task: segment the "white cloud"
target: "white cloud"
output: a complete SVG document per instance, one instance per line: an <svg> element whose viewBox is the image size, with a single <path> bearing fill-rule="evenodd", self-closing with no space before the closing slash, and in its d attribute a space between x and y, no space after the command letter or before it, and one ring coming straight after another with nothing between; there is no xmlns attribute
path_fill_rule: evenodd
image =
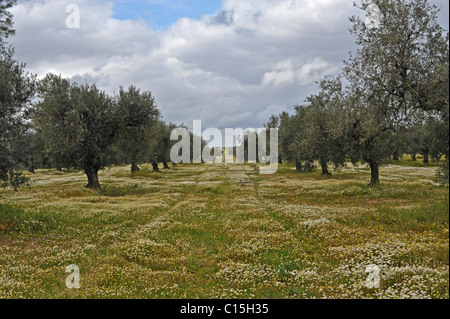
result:
<svg viewBox="0 0 450 319"><path fill-rule="evenodd" d="M349 16L357 13L349 0L223 0L222 10L214 15L206 15L198 20L183 18L165 30L154 31L144 20L118 20L113 18L113 3L96 0L44 0L40 1L21 1L13 9L17 34L10 42L16 47L17 57L28 64L29 70L43 77L49 71L80 81L96 82L98 86L110 92L116 91L120 85L127 86L133 84L154 94L166 120L192 125L192 119L201 119L206 126L219 127L259 127L267 120L262 118L270 111L280 112L302 102L306 96L314 92L316 87L314 83L326 74L336 72L354 43L348 32ZM81 12L81 29L67 29L65 25L65 7L71 3L77 3Z"/></svg>
<svg viewBox="0 0 450 319"><path fill-rule="evenodd" d="M319 57L306 64L295 66L292 60L286 60L281 62L276 65L273 71L265 73L262 82L262 86L283 86L295 84L302 86L314 83L314 82L328 74L331 74L338 71L338 67L333 65Z"/></svg>
<svg viewBox="0 0 450 319"><path fill-rule="evenodd" d="M278 114L279 114L286 110L286 106L284 105L278 105L274 104L276 105L271 105L269 106L264 110L260 112L255 117L263 123L267 123L271 116L271 115Z"/></svg>

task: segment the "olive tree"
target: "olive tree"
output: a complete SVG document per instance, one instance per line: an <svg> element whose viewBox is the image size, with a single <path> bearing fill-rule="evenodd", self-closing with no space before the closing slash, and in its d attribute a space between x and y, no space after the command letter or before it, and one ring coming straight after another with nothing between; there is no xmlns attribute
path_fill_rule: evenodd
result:
<svg viewBox="0 0 450 319"><path fill-rule="evenodd" d="M28 129L26 125L26 112L34 93L35 77L25 72L25 65L19 62L14 59L14 49L10 47L6 48L6 40L9 36L14 34L12 15L8 10L12 7L15 1L7 0L0 0L0 181L1 185L9 185L16 188L26 181L20 172L22 159L20 154L24 152L24 147L22 135L26 133Z"/></svg>
<svg viewBox="0 0 450 319"><path fill-rule="evenodd" d="M329 171L329 164L333 164L336 169L345 164L346 155L346 145L345 114L344 104L345 102L345 95L340 78L335 78L327 77L319 82L320 92L310 96L305 100L309 103L304 108L302 133L300 137L302 141L300 144L301 150L305 157L318 161L322 171L322 175L332 175Z"/></svg>
<svg viewBox="0 0 450 319"><path fill-rule="evenodd" d="M126 92L122 86L116 99L120 123L117 142L118 148L126 162L131 163L131 172L133 173L139 170L138 163L145 161L148 156L150 149L154 143L154 139L160 137L153 134L154 128L158 123L160 115L155 99L150 92L142 92L134 86L130 86Z"/></svg>
<svg viewBox="0 0 450 319"><path fill-rule="evenodd" d="M120 127L121 121L116 104L113 99L94 85L79 85L59 76L48 74L40 83L38 89L39 102L36 104L33 119L36 128L43 132L45 144L49 155L55 159L58 164L83 169L87 177L88 181L86 188L100 188L100 183L98 177L98 171L106 165L106 157L109 148L112 144Z"/></svg>
<svg viewBox="0 0 450 319"><path fill-rule="evenodd" d="M352 98L348 108L353 124L352 135L355 141L352 155L368 163L371 169L371 185L379 184L379 167L390 154L392 146L388 143L391 132L413 124L416 120L416 110L426 108L430 99L430 90L421 88L429 86L429 78L433 76L433 69L427 69L440 53L439 49L446 40L437 21L438 9L426 0L361 0L361 9L366 9L370 6L377 6L380 12L378 28L369 26L359 17L351 17L353 25L350 31L355 37L358 48L345 63L344 72L346 79L350 83Z"/></svg>

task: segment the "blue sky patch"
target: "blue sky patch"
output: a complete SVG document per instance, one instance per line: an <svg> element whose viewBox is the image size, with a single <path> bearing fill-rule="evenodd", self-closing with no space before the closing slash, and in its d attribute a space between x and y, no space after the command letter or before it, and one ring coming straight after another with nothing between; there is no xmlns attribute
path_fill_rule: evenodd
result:
<svg viewBox="0 0 450 319"><path fill-rule="evenodd" d="M137 19L139 18L147 20L152 27L162 29L167 27L174 23L181 18L185 17L197 19L206 14L213 14L220 10L221 6L221 0L172 0L168 1L160 0L136 0L132 1L122 0L116 0L114 8L115 14L115 18L123 20L130 19Z"/></svg>

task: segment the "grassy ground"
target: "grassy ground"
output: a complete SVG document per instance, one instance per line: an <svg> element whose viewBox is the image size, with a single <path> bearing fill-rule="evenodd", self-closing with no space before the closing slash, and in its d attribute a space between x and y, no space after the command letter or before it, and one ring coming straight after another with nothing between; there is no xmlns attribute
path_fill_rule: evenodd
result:
<svg viewBox="0 0 450 319"><path fill-rule="evenodd" d="M433 180L436 169L428 167L388 166L381 169L381 186L368 188L369 170L348 168L325 179L316 173L299 174L291 166L282 166L276 175L260 175L254 165L179 165L175 169L154 174L148 166L132 177L128 167L114 167L100 173L103 188L99 191L85 190L86 178L82 173L41 170L31 177L33 184L18 191L0 189L0 298L449 298L449 190L436 185ZM81 290L68 290L65 285L65 267L70 264L79 265L81 275ZM381 289L368 289L365 284L368 274L364 272L370 263L380 266Z"/></svg>

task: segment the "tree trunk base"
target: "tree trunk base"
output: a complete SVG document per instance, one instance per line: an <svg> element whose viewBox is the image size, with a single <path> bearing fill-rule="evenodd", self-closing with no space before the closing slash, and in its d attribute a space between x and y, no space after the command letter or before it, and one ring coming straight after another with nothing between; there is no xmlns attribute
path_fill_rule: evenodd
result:
<svg viewBox="0 0 450 319"><path fill-rule="evenodd" d="M322 170L322 176L326 176L328 177L333 175L329 172L328 168L328 164L326 160L320 159L322 160L319 160L320 165Z"/></svg>
<svg viewBox="0 0 450 319"><path fill-rule="evenodd" d="M32 159L28 161L28 166L27 171L30 173L35 174L34 161L33 157Z"/></svg>
<svg viewBox="0 0 450 319"><path fill-rule="evenodd" d="M379 185L380 181L379 176L379 165L374 163L373 164L369 164L371 169L371 180L369 184L370 187L375 187L373 186Z"/></svg>
<svg viewBox="0 0 450 319"><path fill-rule="evenodd" d="M101 189L101 187L99 183L95 184L89 184L88 182L88 184L84 186L84 188L93 190L100 189Z"/></svg>
<svg viewBox="0 0 450 319"><path fill-rule="evenodd" d="M138 165L136 164L132 164L131 167L131 173L134 174L136 172L140 171L140 169Z"/></svg>
<svg viewBox="0 0 450 319"><path fill-rule="evenodd" d="M90 189L99 189L101 188L98 177L98 170L94 168L87 168L89 169L85 169L85 174L87 175L88 179L88 183L85 187L85 188Z"/></svg>

